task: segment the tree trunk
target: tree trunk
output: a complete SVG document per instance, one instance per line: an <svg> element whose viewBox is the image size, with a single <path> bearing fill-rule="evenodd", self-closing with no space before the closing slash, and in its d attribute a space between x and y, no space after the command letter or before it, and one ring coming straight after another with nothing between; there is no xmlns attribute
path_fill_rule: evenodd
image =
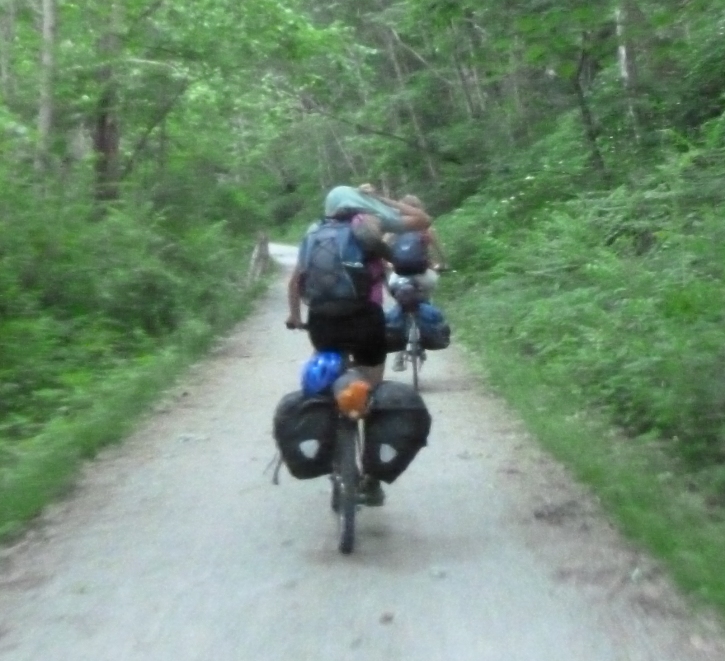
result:
<svg viewBox="0 0 725 661"><path fill-rule="evenodd" d="M430 149L420 124L413 104L404 96L405 100L404 102L410 118L416 137L417 142L425 160L426 166L433 181L438 181L438 174L430 154ZM397 81L401 92L404 93L406 88L406 82L404 72L396 52L392 30L387 30L387 41L389 55L394 68Z"/></svg>
<svg viewBox="0 0 725 661"><path fill-rule="evenodd" d="M479 109L478 114L480 116L485 112L487 103L486 94L483 89L483 86L480 79L478 70L476 66L472 66L471 71L471 78L473 82Z"/></svg>
<svg viewBox="0 0 725 661"><path fill-rule="evenodd" d="M365 77L362 71L362 67L359 54L355 51L348 52L348 58L352 63L358 84L358 92L360 96L360 100L363 106L367 105L369 101Z"/></svg>
<svg viewBox="0 0 725 661"><path fill-rule="evenodd" d="M98 81L100 89L100 95L96 105L94 121L94 138L96 185L95 196L97 201L101 203L115 201L119 196L120 162L120 133L118 113L118 87L114 67L121 50L120 29L120 7L115 1L110 8L110 25L108 31L99 40L99 54L102 63L98 72Z"/></svg>
<svg viewBox="0 0 725 661"><path fill-rule="evenodd" d="M56 0L42 0L42 40L40 72L39 107L37 121L38 134L36 151L35 164L36 169L42 172L48 169L50 157L50 148L52 135L54 106L53 99L53 89L55 77L55 48L56 26Z"/></svg>
<svg viewBox="0 0 725 661"><path fill-rule="evenodd" d="M386 172L381 172L380 177L381 187L383 195L388 198L392 198L393 194L390 183L389 178Z"/></svg>
<svg viewBox="0 0 725 661"><path fill-rule="evenodd" d="M335 173L332 167L326 142L326 137L323 132L323 127L318 123L315 133L318 153L317 164L321 186L322 189L326 190L332 185L335 180Z"/></svg>
<svg viewBox="0 0 725 661"><path fill-rule="evenodd" d="M166 172L168 160L168 142L169 144L168 135L167 118L164 118L159 125L157 147L157 157L156 162L158 173L163 176Z"/></svg>
<svg viewBox="0 0 725 661"><path fill-rule="evenodd" d="M522 52L523 46L519 37L515 37L512 45L509 51L509 66L510 68L508 78L510 94L513 100L517 115L521 120L525 119L527 110L523 98L521 91L521 84L519 78L522 67ZM525 121L523 127L525 132L528 133L528 128Z"/></svg>
<svg viewBox="0 0 725 661"><path fill-rule="evenodd" d="M474 104L468 80L459 56L457 47L454 47L452 51L452 57L456 73L459 80L461 93L463 98L467 116L471 119L475 118L477 113ZM458 41L457 35L453 31L454 40Z"/></svg>
<svg viewBox="0 0 725 661"><path fill-rule="evenodd" d="M478 66L481 62L486 62L488 58L485 53L483 38L484 30L476 21L475 12L469 8L463 11L464 21L463 27L466 36L465 44L471 64L469 77L474 89L478 107L477 116L482 116L486 110L488 99L488 94L485 89L485 82L481 80L481 75Z"/></svg>
<svg viewBox="0 0 725 661"><path fill-rule="evenodd" d="M586 40L582 46L578 66L572 82L578 103L583 124L585 136L590 152L591 162L604 181L608 182L610 178L609 173L598 145L597 137L598 135L593 115L587 98L583 81L583 76L589 65L589 54L586 48Z"/></svg>
<svg viewBox="0 0 725 661"><path fill-rule="evenodd" d="M12 46L15 35L15 21L16 15L15 0L3 0L0 6L0 92L6 102L11 101L15 94L15 84L12 69Z"/></svg>
<svg viewBox="0 0 725 661"><path fill-rule="evenodd" d="M622 0L622 4L615 10L616 29L618 40L618 58L620 75L627 97L627 111L635 138L639 142L641 138L641 122L637 107L637 93L639 80L636 50L632 35L634 23L638 10L636 6L632 0Z"/></svg>
<svg viewBox="0 0 725 661"><path fill-rule="evenodd" d="M330 124L329 129L336 144L339 152L346 163L351 174L356 177L361 176L355 163L355 153L350 153L346 150L342 140L335 128L335 124Z"/></svg>

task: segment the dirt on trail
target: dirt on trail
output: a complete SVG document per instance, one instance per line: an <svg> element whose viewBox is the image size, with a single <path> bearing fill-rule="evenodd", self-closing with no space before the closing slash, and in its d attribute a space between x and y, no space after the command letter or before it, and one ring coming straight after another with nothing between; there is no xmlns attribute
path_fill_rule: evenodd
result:
<svg viewBox="0 0 725 661"><path fill-rule="evenodd" d="M285 283L280 278L254 314L191 371L130 439L89 463L72 495L49 508L23 539L0 552L0 658L4 661L653 661L724 661L725 647L715 619L693 614L653 561L621 539L586 491L573 483L562 468L541 454L504 403L477 387L458 348L431 354L422 373L422 393L434 418L430 442L399 481L388 488L385 507L360 511L356 553L343 557L336 551L336 524L330 512L328 480L297 481L283 472L280 486L273 486L266 468L274 453L271 431L272 410L282 395L297 388L299 366L310 351L305 334L285 331ZM289 263L290 249L275 245L273 255Z"/></svg>

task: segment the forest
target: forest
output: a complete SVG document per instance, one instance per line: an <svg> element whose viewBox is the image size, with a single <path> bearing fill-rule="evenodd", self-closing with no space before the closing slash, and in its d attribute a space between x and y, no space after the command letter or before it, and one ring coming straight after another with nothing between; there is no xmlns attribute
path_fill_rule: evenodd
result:
<svg viewBox="0 0 725 661"><path fill-rule="evenodd" d="M145 390L172 353L203 346L242 315L254 294L241 287L255 231L262 229L290 239L320 213L323 193L334 184L372 182L392 195L415 194L425 200L457 271L445 279L443 296L460 340L470 349L526 366L526 375L603 418L625 438L662 456L684 492L698 496L722 543L725 506L725 184L725 5L719 0L477 0L254 0L176 0L1 0L0 9L0 481L2 525L37 507L9 505L11 498L31 456L47 482L52 444L64 446L58 457L90 455L109 434L84 427L102 399Z"/></svg>

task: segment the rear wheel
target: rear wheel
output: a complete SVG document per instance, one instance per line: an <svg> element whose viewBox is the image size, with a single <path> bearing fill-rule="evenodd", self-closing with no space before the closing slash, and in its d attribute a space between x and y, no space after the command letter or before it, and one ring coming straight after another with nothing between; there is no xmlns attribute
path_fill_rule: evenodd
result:
<svg viewBox="0 0 725 661"><path fill-rule="evenodd" d="M333 485L337 485L338 495L336 500L335 493L335 486L333 486L333 508L337 505L336 510L338 514L340 526L339 551L344 554L350 554L354 548L355 532L355 519L357 508L357 496L359 476L356 453L357 428L354 422L345 420L341 425L338 435L337 450L339 478Z"/></svg>

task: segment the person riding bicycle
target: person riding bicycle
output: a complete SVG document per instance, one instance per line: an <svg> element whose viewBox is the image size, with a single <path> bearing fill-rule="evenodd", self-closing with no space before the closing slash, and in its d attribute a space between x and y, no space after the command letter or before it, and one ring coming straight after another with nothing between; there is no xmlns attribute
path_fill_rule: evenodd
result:
<svg viewBox="0 0 725 661"><path fill-rule="evenodd" d="M394 248L399 239L403 241L419 240L422 250L419 257L414 257L414 261L419 262L419 267L407 270L404 277L411 277L422 290L429 294L433 291L438 279L437 271L447 270L447 262L439 237L432 226L418 232L408 233L401 239L400 235L392 234L387 234L385 240L393 252L392 258L395 262ZM423 203L417 196L409 194L401 198L400 202L419 209L424 210ZM390 263L388 268L389 274L389 284L394 286L396 281L401 277L401 269L396 267L396 263Z"/></svg>
<svg viewBox="0 0 725 661"><path fill-rule="evenodd" d="M403 235L389 235L385 240L391 247L391 263L389 268L388 287L391 293L395 295L396 288L402 281L412 281L426 300L430 297L438 281L438 271L447 269L446 259L439 239L433 228ZM393 371L405 371L405 351L400 351L395 356L392 367ZM410 194L403 197L400 201L416 208L423 209L423 204L419 198Z"/></svg>
<svg viewBox="0 0 725 661"><path fill-rule="evenodd" d="M289 315L285 324L291 328L302 328L301 302L304 297L308 305L307 327L311 343L316 351L338 351L351 354L355 364L373 387L382 381L387 353L383 296L385 281L384 258L389 258L388 248L383 239L384 233L398 234L410 231L428 229L431 220L424 210L378 195L369 184L358 188L339 186L329 191L324 204L324 220L311 226L300 248L297 262L288 284ZM315 271L313 252L321 253L320 263L336 262L318 239L325 232L327 241L333 235L346 242L352 241L362 254L361 265L366 272L368 285L362 296L337 298L329 292L325 298L315 299L309 291L316 284L334 283L341 292L340 282L361 279L360 274L327 274ZM384 496L378 480L371 480L365 486L369 504L382 504ZM335 253L348 249L347 245L333 248Z"/></svg>

